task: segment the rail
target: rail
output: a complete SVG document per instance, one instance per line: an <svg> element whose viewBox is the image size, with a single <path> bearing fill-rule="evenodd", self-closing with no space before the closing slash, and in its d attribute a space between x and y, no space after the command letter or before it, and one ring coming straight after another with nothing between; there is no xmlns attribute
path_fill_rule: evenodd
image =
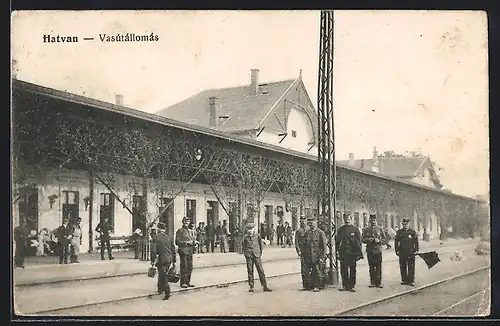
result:
<svg viewBox="0 0 500 326"><path fill-rule="evenodd" d="M370 307L378 305L382 303L386 302L411 294L417 293L425 289L431 288L447 282L460 279L465 277L471 275L478 273L491 268L492 267L488 265L480 268L444 279L412 289L402 292L391 295L371 301L370 302L361 304L352 308L347 309L335 314L335 316L347 316L351 315L357 311L363 310ZM443 310L437 313L441 313L446 310L451 308L451 306ZM465 299L470 299L469 297ZM460 301L466 301L465 300Z"/></svg>

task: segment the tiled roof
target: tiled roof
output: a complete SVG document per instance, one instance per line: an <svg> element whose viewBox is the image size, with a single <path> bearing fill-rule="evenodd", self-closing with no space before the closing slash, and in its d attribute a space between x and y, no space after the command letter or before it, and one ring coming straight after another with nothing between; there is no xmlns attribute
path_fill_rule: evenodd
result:
<svg viewBox="0 0 500 326"><path fill-rule="evenodd" d="M379 173L387 176L401 178L406 178L413 177L416 173L420 171L428 157L423 156L411 157L392 157L378 156L379 166ZM364 170L371 171L372 167L373 159L358 159L354 161L354 165L350 165L356 168ZM347 160L338 161L349 166L349 161Z"/></svg>
<svg viewBox="0 0 500 326"><path fill-rule="evenodd" d="M229 132L234 131L253 130L258 128L262 120L271 110L274 106L298 79L281 81L263 84L259 84L259 91L257 95L252 94L250 85L226 88L215 89L203 91L183 101L166 108L156 113L161 116L204 127L209 127L209 97L216 97L216 113L218 117L224 116L229 118L223 119L218 119L216 130Z"/></svg>

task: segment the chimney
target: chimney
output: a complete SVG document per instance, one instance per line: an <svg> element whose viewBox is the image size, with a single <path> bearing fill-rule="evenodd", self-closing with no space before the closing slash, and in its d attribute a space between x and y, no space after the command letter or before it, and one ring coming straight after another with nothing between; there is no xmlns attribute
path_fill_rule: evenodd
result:
<svg viewBox="0 0 500 326"><path fill-rule="evenodd" d="M349 166L354 166L354 153L349 153Z"/></svg>
<svg viewBox="0 0 500 326"><path fill-rule="evenodd" d="M378 153L376 147L374 147L373 152L372 170L374 172L378 173L379 171L379 162Z"/></svg>
<svg viewBox="0 0 500 326"><path fill-rule="evenodd" d="M115 97L115 104L119 106L123 106L123 95L121 94L116 94Z"/></svg>
<svg viewBox="0 0 500 326"><path fill-rule="evenodd" d="M256 95L258 94L259 80L259 70L257 69L251 69L251 89L252 95Z"/></svg>
<svg viewBox="0 0 500 326"><path fill-rule="evenodd" d="M211 128L215 128L217 125L216 98L217 97L210 97L209 100L209 127Z"/></svg>

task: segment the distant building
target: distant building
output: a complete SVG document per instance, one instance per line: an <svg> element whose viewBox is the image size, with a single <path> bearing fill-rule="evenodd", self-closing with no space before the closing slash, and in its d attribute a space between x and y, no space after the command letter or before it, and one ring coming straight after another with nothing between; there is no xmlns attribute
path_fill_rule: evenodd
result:
<svg viewBox="0 0 500 326"><path fill-rule="evenodd" d="M379 155L375 147L372 158L366 159L355 159L353 153L349 153L349 160L344 160L337 162L339 163L362 170L375 172L385 176L401 179L437 189L442 189L443 186L440 181L439 177L433 164L429 157L421 155L409 156L399 155L389 152L385 155Z"/></svg>
<svg viewBox="0 0 500 326"><path fill-rule="evenodd" d="M305 87L300 73L298 78L274 82L264 83L259 82L259 69L251 69L250 83L242 86L205 90L194 95L185 100L164 109L155 114L187 123L213 129L231 134L250 138L266 143L310 154L317 155L317 113Z"/></svg>

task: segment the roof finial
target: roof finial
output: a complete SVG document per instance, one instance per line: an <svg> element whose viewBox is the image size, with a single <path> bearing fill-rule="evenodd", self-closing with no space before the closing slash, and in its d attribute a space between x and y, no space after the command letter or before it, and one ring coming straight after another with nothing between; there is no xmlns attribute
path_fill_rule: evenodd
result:
<svg viewBox="0 0 500 326"><path fill-rule="evenodd" d="M299 77L301 80L302 76L302 69L300 69L299 73Z"/></svg>

